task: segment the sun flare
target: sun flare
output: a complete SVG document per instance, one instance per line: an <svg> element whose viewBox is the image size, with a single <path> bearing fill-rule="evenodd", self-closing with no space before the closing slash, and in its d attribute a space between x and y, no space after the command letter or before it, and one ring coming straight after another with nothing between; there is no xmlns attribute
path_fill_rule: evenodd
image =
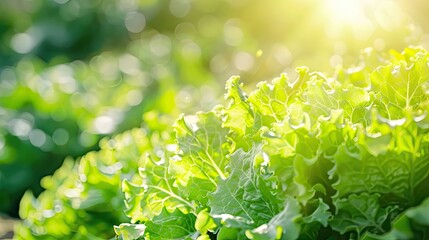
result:
<svg viewBox="0 0 429 240"><path fill-rule="evenodd" d="M360 24L363 19L366 19L364 10L365 2L364 0L326 0L326 4L325 4L327 12L332 19L334 21L338 24L352 25L356 25Z"/></svg>

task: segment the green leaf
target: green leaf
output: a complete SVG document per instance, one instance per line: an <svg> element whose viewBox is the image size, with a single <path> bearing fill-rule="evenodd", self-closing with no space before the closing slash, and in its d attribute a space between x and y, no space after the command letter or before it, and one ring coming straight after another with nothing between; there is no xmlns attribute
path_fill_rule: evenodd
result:
<svg viewBox="0 0 429 240"><path fill-rule="evenodd" d="M283 210L272 218L267 224L264 224L255 229L246 231L246 236L251 239L259 240L280 239L297 239L300 234L300 230L301 226L300 222L301 218L301 208L297 200L290 198L286 200L286 204Z"/></svg>
<svg viewBox="0 0 429 240"><path fill-rule="evenodd" d="M261 146L254 146L248 153L240 149L231 155L230 164L231 173L229 177L225 180L220 181L216 190L210 197L209 205L211 206L211 216L226 214L236 217L242 218L248 221L251 226L259 226L267 222L280 211L276 197L271 192L266 182L255 167L256 158L261 154Z"/></svg>
<svg viewBox="0 0 429 240"><path fill-rule="evenodd" d="M405 213L406 216L419 224L429 226L429 198L428 198L424 200L419 206L408 209Z"/></svg>
<svg viewBox="0 0 429 240"><path fill-rule="evenodd" d="M139 164L138 173L133 176L130 180L125 179L122 183L122 190L125 195L125 212L131 219L132 224L138 221L146 221L151 219L155 216L161 214L162 209L165 208L169 211L174 211L177 207L186 213L196 210L193 202L187 198L187 194L180 190L175 176L171 174L170 161L176 153L177 145L173 144L169 133L165 132L160 132L154 131L149 138L140 141L147 150L142 154L135 158Z"/></svg>
<svg viewBox="0 0 429 240"><path fill-rule="evenodd" d="M429 83L427 79L429 75L428 56L427 54L416 54L410 59L408 64L406 61L401 61L377 68L378 69L371 74L372 90L378 92L382 97L382 98L377 107L384 118L392 119L399 119L408 114L406 112L415 111L421 109L421 105L427 98L426 90L427 90Z"/></svg>
<svg viewBox="0 0 429 240"><path fill-rule="evenodd" d="M327 227L329 221L332 217L330 210L329 212L329 207L323 200L319 198L320 199L313 199L304 207L306 208L305 212L312 211L315 207L315 209L310 215L303 217L303 223L301 227L301 230L299 238L300 240L309 239L314 239L319 237L321 227Z"/></svg>
<svg viewBox="0 0 429 240"><path fill-rule="evenodd" d="M383 240L398 239L402 239L404 240L409 239L413 239L413 235L414 235L410 225L411 225L410 219L403 215L402 215L395 219L392 225L392 229L387 233L383 235L380 235L372 234L368 232L362 237L362 240Z"/></svg>
<svg viewBox="0 0 429 240"><path fill-rule="evenodd" d="M144 236L145 231L147 227L143 224L135 224L123 223L118 226L114 226L114 230L117 236L123 240L132 240L137 239Z"/></svg>
<svg viewBox="0 0 429 240"><path fill-rule="evenodd" d="M386 208L382 208L379 203L380 194L374 194L370 195L365 193L359 195L353 194L348 197L335 200L334 204L336 208L336 213L330 222L330 226L335 230L343 234L347 232L354 231L360 233L367 230L378 233L384 233L383 223L384 223L393 209Z"/></svg>
<svg viewBox="0 0 429 240"><path fill-rule="evenodd" d="M289 96L287 95L288 85L288 80L284 73L281 77L274 79L271 85L265 82L261 82L257 85L258 89L250 94L248 100L255 108L258 111L263 115L268 116L273 118L271 122L279 122L286 116L287 112L287 104Z"/></svg>
<svg viewBox="0 0 429 240"><path fill-rule="evenodd" d="M196 234L196 230L194 226L196 217L192 214L185 214L177 209L172 212L167 211L164 207L160 215L154 217L152 220L145 223L146 227L146 231L145 235L147 239L161 240L162 239L185 239L192 236Z"/></svg>
<svg viewBox="0 0 429 240"><path fill-rule="evenodd" d="M195 229L199 231L200 233L204 235L209 231L214 230L217 226L217 225L214 221L214 220L210 215L207 209L203 209L198 213L197 218L195 224Z"/></svg>
<svg viewBox="0 0 429 240"><path fill-rule="evenodd" d="M225 179L227 175L226 168L228 161L226 157L229 145L225 138L229 130L222 128L222 123L219 117L213 112L201 113L191 116L182 116L175 122L174 126L177 142L179 146L179 155L170 162L171 173L175 174L177 181L183 186L188 188L185 189L192 198L204 205L207 203L207 193L213 191L217 184L218 178Z"/></svg>
<svg viewBox="0 0 429 240"><path fill-rule="evenodd" d="M302 90L302 85L306 84L305 79L309 78L308 69L305 68L297 69L300 76L293 84L284 73L279 77L274 79L271 84L265 82L261 82L257 84L258 89L251 93L248 100L259 114L261 114L265 120L264 125L267 126L274 122L278 123L283 121L290 111L289 108L290 102L293 101Z"/></svg>
<svg viewBox="0 0 429 240"><path fill-rule="evenodd" d="M414 205L418 194L415 189L429 174L427 170L429 163L426 159L428 154L423 150L429 147L429 143L426 139L422 137L425 130L418 128L416 124L411 122L393 127L383 124L378 123L377 129L374 133L374 124L365 130L361 129L355 129L354 134L358 141L354 146L345 144L340 145L334 156L335 162L335 166L330 172L331 178L337 177L337 182L332 186L337 190L340 197L344 196L351 193L358 193L362 192L388 194L399 201L402 206L407 207ZM378 146L379 149L372 151L374 146Z"/></svg>
<svg viewBox="0 0 429 240"><path fill-rule="evenodd" d="M427 198L419 205L415 207L410 208L395 218L392 225L391 229L388 233L381 235L377 235L369 233L362 237L365 240L378 240L401 239L425 239L429 234L429 217L428 219L429 211L429 198Z"/></svg>
<svg viewBox="0 0 429 240"><path fill-rule="evenodd" d="M217 239L220 240L229 240L233 239L242 240L247 239L240 231L235 228L230 228L224 227L220 229L217 235Z"/></svg>
<svg viewBox="0 0 429 240"><path fill-rule="evenodd" d="M240 78L238 76L234 76L229 79L226 83L226 88L227 92L224 98L229 101L228 107L223 110L222 114L224 117L223 123L223 127L229 128L238 135L241 136L245 135L246 131L246 128L252 126L254 122L254 115L253 111L251 107L247 102L247 97L246 93L242 89L242 84L238 83Z"/></svg>
<svg viewBox="0 0 429 240"><path fill-rule="evenodd" d="M141 178L141 184L134 184L125 180L123 183L123 190L125 195L127 210L127 214L131 219L132 222L141 221L146 221L157 215L161 214L162 209L166 208L169 211L173 211L178 208L185 212L195 211L195 207L193 203L187 199L185 194L181 192L175 183L175 178L169 174L167 157L163 156L159 159L152 155L148 155L145 159L144 167L140 168L139 174Z"/></svg>
<svg viewBox="0 0 429 240"><path fill-rule="evenodd" d="M304 112L308 113L314 122L320 117L328 117L332 115L332 112L343 111L344 115L349 121L366 123L367 121L365 117L367 111L365 107L370 106L372 99L369 93L363 89L352 85L342 85L337 82L328 81L325 76L318 74L314 74L311 80L307 83L307 87L303 93L302 96L304 107Z"/></svg>
<svg viewBox="0 0 429 240"><path fill-rule="evenodd" d="M306 223L315 223L315 222L319 223L323 226L325 227L328 225L328 221L332 216L332 215L329 211L329 207L321 198L317 199L317 208L309 215L304 217L303 220Z"/></svg>

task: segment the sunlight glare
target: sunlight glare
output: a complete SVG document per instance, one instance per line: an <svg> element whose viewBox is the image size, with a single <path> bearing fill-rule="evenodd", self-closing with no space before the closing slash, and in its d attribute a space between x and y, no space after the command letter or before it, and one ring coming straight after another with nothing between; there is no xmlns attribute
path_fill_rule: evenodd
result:
<svg viewBox="0 0 429 240"><path fill-rule="evenodd" d="M336 23L339 23L347 25L354 25L359 24L362 19L366 19L364 11L364 7L365 1L363 0L326 0L326 6L328 13Z"/></svg>

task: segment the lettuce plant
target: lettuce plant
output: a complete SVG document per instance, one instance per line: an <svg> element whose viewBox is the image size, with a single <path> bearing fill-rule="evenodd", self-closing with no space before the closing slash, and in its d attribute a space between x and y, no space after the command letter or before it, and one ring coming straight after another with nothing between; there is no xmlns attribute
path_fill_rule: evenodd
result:
<svg viewBox="0 0 429 240"><path fill-rule="evenodd" d="M106 210L110 216L124 212L128 219L121 224L113 223L117 239L363 239L425 239L429 237L429 193L425 187L429 182L429 97L429 54L423 49L409 48L400 53L392 52L388 58L365 58L361 66L351 69L339 69L331 78L303 67L297 69L297 79L289 79L285 73L270 83L262 82L248 95L237 77L233 77L226 82L226 105L215 107L212 111L179 117L171 128L152 123L147 134L140 141L119 139L112 148L117 156L102 165L102 158L89 164L83 159L79 164L75 184L80 187L77 205L67 200L65 204L75 216L71 222L76 225L63 236L73 238L77 233L84 234L83 228L100 237L97 223L86 222L85 216L101 209ZM42 215L45 223L33 226L47 208L41 204L43 195L37 199L23 199L22 210L27 236L43 233L49 237L49 216ZM85 208L82 199L91 196L90 191L100 193L115 191ZM122 140L139 148L128 156L128 148L120 148ZM88 173L89 171L100 172L100 176ZM66 199L56 191L56 198ZM64 209L54 216L64 216ZM105 168L111 169L113 174L106 173ZM113 205L123 199L123 204ZM96 182L91 186L89 178ZM114 221L123 221L118 216Z"/></svg>
<svg viewBox="0 0 429 240"><path fill-rule="evenodd" d="M226 106L220 106L209 112L179 118L174 125L177 147L175 151L165 151L161 157L148 155L139 172L140 179L135 183L124 180L123 189L132 224L123 224L114 228L124 240L139 237L150 239L207 238L214 234L219 239L321 239L425 238L429 232L422 227L429 224L424 213L429 193L425 189L429 174L428 150L429 146L427 113L429 77L428 55L424 50L408 49L386 64L379 67L358 82L347 76L346 81L310 72L305 68L298 68L298 79L292 82L285 74L269 83L263 82L249 95L244 91L238 77L232 77L226 84Z"/></svg>

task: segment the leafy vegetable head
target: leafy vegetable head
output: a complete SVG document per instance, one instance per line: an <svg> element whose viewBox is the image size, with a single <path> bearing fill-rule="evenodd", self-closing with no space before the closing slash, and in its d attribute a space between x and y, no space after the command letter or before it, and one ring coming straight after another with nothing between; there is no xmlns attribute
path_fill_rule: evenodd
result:
<svg viewBox="0 0 429 240"><path fill-rule="evenodd" d="M429 194L424 188L429 182L429 165L428 78L429 64L428 53L421 49L408 49L401 53L393 53L391 60L383 60L374 67L374 61L362 63L359 68L339 70L334 77L327 77L320 73L310 73L307 68L299 68L297 80L289 79L285 73L270 83L261 82L251 94L245 93L238 77L232 77L226 84L226 106L219 106L210 112L180 117L171 128L159 129L144 136L139 157L117 160L123 164L133 161L139 168L139 173L131 176L120 169L116 175L105 175L104 183L111 179L123 179L122 185L125 201L125 212L131 221L115 227L116 234L123 239L145 238L150 239L182 239L191 238L208 239L215 236L219 239L396 239L411 239L428 237L428 224L424 216L429 215L426 205ZM79 172L85 176L91 167L82 159ZM95 208L104 202L95 201L88 206ZM99 172L102 166L93 166ZM111 187L118 181L111 181Z"/></svg>

